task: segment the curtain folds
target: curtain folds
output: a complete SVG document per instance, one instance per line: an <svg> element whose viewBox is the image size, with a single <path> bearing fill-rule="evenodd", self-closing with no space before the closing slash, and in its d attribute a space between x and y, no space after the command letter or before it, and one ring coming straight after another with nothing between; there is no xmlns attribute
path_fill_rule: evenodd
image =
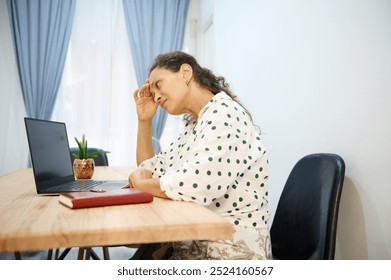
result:
<svg viewBox="0 0 391 280"><path fill-rule="evenodd" d="M186 21L189 4L189 0L163 0L159 1L149 0L123 0L124 12L131 49L138 84L139 88L143 85L148 74L149 67L152 61L158 54L182 49ZM160 152L160 145L159 140L163 131L167 116L167 113L159 107L153 121L153 145L156 153Z"/></svg>
<svg viewBox="0 0 391 280"><path fill-rule="evenodd" d="M50 119L52 114L61 80L71 32L75 6L75 0L54 0L50 1L42 0L7 0L9 14L16 56L19 70L19 74L26 111L29 117L45 119Z"/></svg>

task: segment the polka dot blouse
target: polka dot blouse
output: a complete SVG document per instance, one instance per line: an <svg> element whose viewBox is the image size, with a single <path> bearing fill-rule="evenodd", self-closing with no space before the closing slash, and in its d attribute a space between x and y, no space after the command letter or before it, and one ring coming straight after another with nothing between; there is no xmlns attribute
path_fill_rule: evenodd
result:
<svg viewBox="0 0 391 280"><path fill-rule="evenodd" d="M267 154L261 141L259 133L254 126L245 110L227 95L222 92L213 97L200 112L198 121L189 121L180 137L165 150L143 162L140 166L152 170L154 178L160 178L160 186L167 196L174 200L191 201L203 205L218 214L228 219L236 226L241 226L259 228L266 228L269 216L268 207L268 163Z"/></svg>

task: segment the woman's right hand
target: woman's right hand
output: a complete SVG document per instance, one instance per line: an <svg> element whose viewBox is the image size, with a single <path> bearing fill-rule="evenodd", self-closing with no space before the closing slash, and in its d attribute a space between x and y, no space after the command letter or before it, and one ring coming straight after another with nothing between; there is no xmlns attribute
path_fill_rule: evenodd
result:
<svg viewBox="0 0 391 280"><path fill-rule="evenodd" d="M146 80L145 84L139 89L137 89L134 93L134 98L136 106L136 109L139 121L147 121L152 120L157 110L159 103L155 102L153 96L150 91L150 85L148 80Z"/></svg>

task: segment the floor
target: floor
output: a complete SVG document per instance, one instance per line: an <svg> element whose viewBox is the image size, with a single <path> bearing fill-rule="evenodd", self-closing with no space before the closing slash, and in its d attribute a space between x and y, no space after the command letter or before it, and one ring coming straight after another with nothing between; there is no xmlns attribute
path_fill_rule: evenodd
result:
<svg viewBox="0 0 391 280"><path fill-rule="evenodd" d="M122 246L118 247L109 247L109 254L111 260L126 260L130 258L134 253L136 249L129 248L127 247ZM21 252L21 260L46 260L48 256L48 251L35 251ZM63 260L76 260L78 255L78 248L72 248ZM15 256L14 253L0 253L0 260L14 260ZM94 247L93 249L96 254L99 258L99 259L103 260L103 251L102 247ZM59 253L63 252L63 248Z"/></svg>

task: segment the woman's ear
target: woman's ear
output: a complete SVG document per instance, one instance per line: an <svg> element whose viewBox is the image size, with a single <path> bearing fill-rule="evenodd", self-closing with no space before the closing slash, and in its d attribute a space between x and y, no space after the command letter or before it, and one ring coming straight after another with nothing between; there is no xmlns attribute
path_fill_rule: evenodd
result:
<svg viewBox="0 0 391 280"><path fill-rule="evenodd" d="M191 80L193 74L193 70L191 66L190 65L185 63L186 64L182 64L179 71L183 79L184 78L187 82Z"/></svg>

